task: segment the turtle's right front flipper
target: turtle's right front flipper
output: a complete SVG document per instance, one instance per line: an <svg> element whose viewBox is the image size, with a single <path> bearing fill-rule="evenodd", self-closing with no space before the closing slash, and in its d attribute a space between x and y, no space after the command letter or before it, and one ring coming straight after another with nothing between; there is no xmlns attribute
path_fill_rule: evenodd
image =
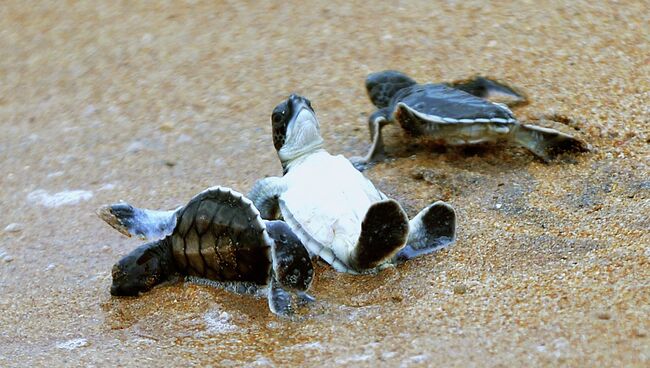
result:
<svg viewBox="0 0 650 368"><path fill-rule="evenodd" d="M154 240L163 238L172 233L176 224L176 210L164 211L158 211L139 208L133 206L125 202L116 203L116 204L101 206L96 213L99 217L121 233L129 237L136 236L149 240Z"/></svg>
<svg viewBox="0 0 650 368"><path fill-rule="evenodd" d="M282 316L290 316L295 310L294 305L303 305L315 300L306 292L312 284L314 274L313 265L308 252L301 241L287 224L282 221L266 221L266 227L270 240L273 273L270 281L268 299L270 309L275 313Z"/></svg>
<svg viewBox="0 0 650 368"><path fill-rule="evenodd" d="M448 83L448 85L456 89L462 90L475 96L495 102L505 104L510 107L515 106L524 105L528 103L528 99L525 94L512 87L494 80L479 76L470 79Z"/></svg>
<svg viewBox="0 0 650 368"><path fill-rule="evenodd" d="M279 177L267 177L257 181L247 196L259 211L263 219L272 220L279 219L281 215L279 207L279 197L286 189L286 184L283 178Z"/></svg>

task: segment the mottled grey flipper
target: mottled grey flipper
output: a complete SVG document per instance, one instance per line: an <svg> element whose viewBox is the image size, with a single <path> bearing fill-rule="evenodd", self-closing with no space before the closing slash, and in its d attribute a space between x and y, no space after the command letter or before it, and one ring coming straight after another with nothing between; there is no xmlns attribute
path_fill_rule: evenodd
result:
<svg viewBox="0 0 650 368"><path fill-rule="evenodd" d="M103 206L98 209L97 213L99 217L121 233L129 237L136 236L149 240L161 239L172 233L176 224L176 210L164 211L149 210L135 207L125 202L121 202L115 204Z"/></svg>
<svg viewBox="0 0 650 368"><path fill-rule="evenodd" d="M292 304L292 298L290 293L281 287L276 280L272 279L269 285L268 290L268 304L271 311L276 314L281 316L288 317L294 313L294 308Z"/></svg>
<svg viewBox="0 0 650 368"><path fill-rule="evenodd" d="M519 145L527 149L547 163L552 160L562 153L567 152L585 152L589 151L588 147L581 141L569 135L553 129L530 125L523 124L514 127L511 133L513 136L513 141Z"/></svg>
<svg viewBox="0 0 650 368"><path fill-rule="evenodd" d="M354 156L349 159L356 169L362 172L367 168L369 163L379 160L385 155L382 133L383 127L391 123L392 123L391 112L390 108L381 108L370 115L368 122L371 142L371 146L367 154L363 157Z"/></svg>
<svg viewBox="0 0 650 368"><path fill-rule="evenodd" d="M112 273L113 282L110 290L111 295L120 296L136 296L141 292L146 292L155 286L167 280L175 272L174 261L172 255L170 237L144 244L134 250L113 266Z"/></svg>
<svg viewBox="0 0 650 368"><path fill-rule="evenodd" d="M514 88L496 81L481 76L477 76L470 79L448 83L449 86L466 92L478 97L493 101L491 102L503 103L510 107L527 104L528 100L524 93Z"/></svg>
<svg viewBox="0 0 650 368"><path fill-rule="evenodd" d="M302 295L310 286L313 280L314 271L310 256L307 250L299 239L288 225L282 221L266 221L266 228L270 238L273 240L271 247L273 263L274 279L283 287L301 294Z"/></svg>
<svg viewBox="0 0 650 368"><path fill-rule="evenodd" d="M410 259L442 249L450 245L455 241L456 229L456 217L454 209L448 204L442 201L438 201L425 208L414 218L409 223L410 227L409 236L406 246L398 252L394 258L394 262L401 262Z"/></svg>
<svg viewBox="0 0 650 368"><path fill-rule="evenodd" d="M272 220L279 219L281 215L278 202L279 197L286 189L286 185L282 177L267 177L257 181L247 196L252 200L255 206L259 211L263 219Z"/></svg>
<svg viewBox="0 0 650 368"><path fill-rule="evenodd" d="M396 201L390 199L383 201L374 203L367 212L361 226L361 233L357 244L350 257L350 266L360 271L373 268L383 263L401 249L406 244L409 232L409 224L407 215Z"/></svg>

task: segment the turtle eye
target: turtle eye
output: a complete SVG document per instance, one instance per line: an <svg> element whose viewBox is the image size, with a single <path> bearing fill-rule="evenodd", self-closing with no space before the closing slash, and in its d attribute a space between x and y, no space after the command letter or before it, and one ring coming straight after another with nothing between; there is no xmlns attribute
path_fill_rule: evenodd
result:
<svg viewBox="0 0 650 368"><path fill-rule="evenodd" d="M274 123L278 123L282 121L284 114L284 112L276 112L272 114L272 122Z"/></svg>

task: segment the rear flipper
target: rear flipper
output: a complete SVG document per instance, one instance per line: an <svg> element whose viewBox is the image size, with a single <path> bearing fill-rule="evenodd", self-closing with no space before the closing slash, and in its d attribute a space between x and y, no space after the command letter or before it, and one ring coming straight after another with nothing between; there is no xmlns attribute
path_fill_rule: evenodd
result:
<svg viewBox="0 0 650 368"><path fill-rule="evenodd" d="M455 241L456 229L456 217L454 209L449 204L439 201L432 204L423 210L414 218L410 222L410 230L407 245L397 253L393 260L396 263L404 261L445 248L450 245Z"/></svg>
<svg viewBox="0 0 650 368"><path fill-rule="evenodd" d="M449 83L448 85L452 87L466 92L478 97L486 99L491 101L505 104L509 107L528 104L528 100L525 94L512 87L484 77L477 76L471 79Z"/></svg>
<svg viewBox="0 0 650 368"><path fill-rule="evenodd" d="M548 162L552 160L562 153L567 152L585 152L589 151L585 143L569 135L556 130L532 125L522 125L513 128L512 133L514 142L519 145L529 150L544 161Z"/></svg>
<svg viewBox="0 0 650 368"><path fill-rule="evenodd" d="M136 236L149 240L153 240L160 239L172 233L176 224L176 210L164 211L159 211L143 209L132 206L125 202L120 202L115 204L103 206L98 209L97 213L99 217L121 233L129 237Z"/></svg>
<svg viewBox="0 0 650 368"><path fill-rule="evenodd" d="M374 203L367 212L361 226L361 233L357 245L353 250L350 259L350 266L360 271L374 268L388 260L405 245L408 237L409 228L408 217L401 207L396 201L390 199L383 201Z"/></svg>

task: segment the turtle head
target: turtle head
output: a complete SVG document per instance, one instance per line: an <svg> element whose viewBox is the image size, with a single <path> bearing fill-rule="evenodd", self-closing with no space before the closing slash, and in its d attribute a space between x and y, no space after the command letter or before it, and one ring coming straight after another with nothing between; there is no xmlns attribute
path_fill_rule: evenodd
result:
<svg viewBox="0 0 650 368"><path fill-rule="evenodd" d="M314 271L310 256L303 244L300 240L286 223L282 221L267 221L266 224L267 231L273 242L272 247L273 268L274 276L281 286L288 289L298 291L306 291L310 286L313 280Z"/></svg>
<svg viewBox="0 0 650 368"><path fill-rule="evenodd" d="M140 292L144 292L149 290L164 280L168 274L166 264L163 259L157 242L145 244L137 248L126 256L113 266L112 273L113 282L110 291L112 295L119 296L137 296Z"/></svg>
<svg viewBox="0 0 650 368"><path fill-rule="evenodd" d="M401 89L417 84L414 80L401 72L390 70L372 73L367 76L365 84L368 95L374 105L379 108L383 108L388 106L392 97Z"/></svg>
<svg viewBox="0 0 650 368"><path fill-rule="evenodd" d="M293 160L301 156L312 152L322 147L323 140L320 134L320 127L314 111L309 100L296 94L291 94L288 99L276 106L272 113L271 118L273 137L273 142L284 167Z"/></svg>

